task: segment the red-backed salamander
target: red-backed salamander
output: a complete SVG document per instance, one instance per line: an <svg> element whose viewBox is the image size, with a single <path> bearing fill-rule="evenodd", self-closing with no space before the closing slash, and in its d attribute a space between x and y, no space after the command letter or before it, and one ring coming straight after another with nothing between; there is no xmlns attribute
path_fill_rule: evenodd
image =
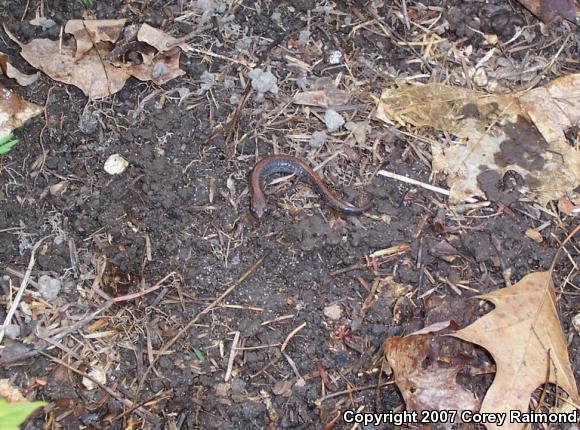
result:
<svg viewBox="0 0 580 430"><path fill-rule="evenodd" d="M343 200L338 198L329 190L320 177L314 170L303 161L295 157L287 155L271 155L260 160L254 167L250 175L249 181L249 185L251 197L251 210L257 218L261 218L265 213L267 208L264 190L267 178L275 174L295 174L298 180L304 180L310 184L330 207L347 216L358 216L362 214L366 208L359 208Z"/></svg>

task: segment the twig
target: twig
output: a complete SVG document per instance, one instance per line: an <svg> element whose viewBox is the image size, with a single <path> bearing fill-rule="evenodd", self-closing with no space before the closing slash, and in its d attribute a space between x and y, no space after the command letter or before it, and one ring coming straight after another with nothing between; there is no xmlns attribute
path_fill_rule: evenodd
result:
<svg viewBox="0 0 580 430"><path fill-rule="evenodd" d="M236 331L234 337L231 348L229 357L228 362L227 370L224 378L225 382L228 382L231 377L231 375L233 367L233 363L235 358L237 354L237 347L240 335L240 331Z"/></svg>
<svg viewBox="0 0 580 430"><path fill-rule="evenodd" d="M97 380L97 379L86 373L81 371L73 366L58 358L45 353L41 352L42 355L46 357L50 360L61 365L87 379L90 380L97 385L108 394L126 406L132 408L134 404L133 402L120 396L119 394ZM141 416L144 417L148 416L152 418L155 418L150 412L144 409L139 409L135 411Z"/></svg>
<svg viewBox="0 0 580 430"><path fill-rule="evenodd" d="M305 381L301 374L300 373L295 363L290 356L283 352L282 353L285 358L286 358L288 362L295 374L299 381Z"/></svg>
<svg viewBox="0 0 580 430"><path fill-rule="evenodd" d="M283 352L292 338L293 338L296 333L297 333L306 326L306 322L303 322L303 323L291 332L286 338L283 343L281 348L281 352Z"/></svg>
<svg viewBox="0 0 580 430"><path fill-rule="evenodd" d="M23 295L29 282L30 277L35 261L35 254L37 250L44 240L51 236L49 235L44 237L34 244L32 249L30 258L27 270L24 277L21 282L21 284L13 302L0 329L0 344L2 341L5 333L5 329L12 319L19 305Z"/></svg>
<svg viewBox="0 0 580 430"><path fill-rule="evenodd" d="M361 387L356 387L346 390L335 392L322 397L318 399L314 402L318 407L325 401L332 398L337 397L357 391L362 391L370 389L376 389L378 384L374 384ZM387 381L379 386L378 389L396 383L393 381Z"/></svg>
<svg viewBox="0 0 580 430"><path fill-rule="evenodd" d="M450 191L439 187L410 178L387 171L383 170L379 170L376 174L410 184L415 185L450 197ZM472 198L468 198L465 200L469 203L475 203L479 201L473 198Z"/></svg>
<svg viewBox="0 0 580 430"><path fill-rule="evenodd" d="M176 272L172 272L157 282L155 286L138 293L134 293L114 298L106 302L99 308L85 317L54 335L50 338L44 340L51 344L59 341L66 336L79 330L91 322L99 315L110 308L113 304L129 300L140 297L148 293L156 290L171 276ZM5 365L24 359L33 357L46 351L51 345L48 346L34 349L19 355L0 360L0 365Z"/></svg>
<svg viewBox="0 0 580 430"><path fill-rule="evenodd" d="M137 390L136 398L138 398L146 378L157 362L159 358L198 322L201 317L209 312L213 309L238 286L246 280L263 262L270 253L265 253L245 272L229 287L224 292L205 308L200 312L182 329L167 343L163 346L155 358L150 364L140 379Z"/></svg>

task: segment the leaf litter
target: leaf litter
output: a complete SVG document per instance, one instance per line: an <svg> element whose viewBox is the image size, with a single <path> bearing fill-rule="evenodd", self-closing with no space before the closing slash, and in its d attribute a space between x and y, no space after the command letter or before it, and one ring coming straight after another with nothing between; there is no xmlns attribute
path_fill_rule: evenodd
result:
<svg viewBox="0 0 580 430"><path fill-rule="evenodd" d="M114 20L70 20L65 24L64 32L73 36L69 41L44 39L34 39L28 43L22 43L5 28L6 33L20 46L22 57L29 63L55 80L76 86L82 90L85 95L92 99L107 97L121 90L128 78L132 76L143 81L150 81L160 85L185 73L179 66L180 52L188 46L160 30L146 24L141 25L138 31L132 26L126 26L126 19Z"/></svg>
<svg viewBox="0 0 580 430"><path fill-rule="evenodd" d="M397 360L413 360L418 363L421 358L426 357L427 360L431 360L431 365L422 369L410 369L411 373L415 370L415 373L406 377L408 386L413 388L413 384L420 384L421 391L418 393L412 393L409 402L413 401L416 408L417 407L423 405L427 408L436 408L440 405L449 405L453 399L457 402L462 401L462 405L450 405L453 407L460 407L469 409L472 404L474 397L466 388L465 384L459 384L458 380L464 376L462 367L463 363L460 361L463 357L462 353L453 354L447 353L436 360L432 360L435 357L433 349L445 350L447 343L453 341L457 344L467 345L471 345L449 337L444 338L441 334L443 328L432 327L431 329L416 332L409 336L408 340L400 341L398 346L396 345L397 341L393 341L393 350L398 352L394 359ZM309 103L304 103L303 106L307 106L304 110L304 112L310 112L309 107L328 109L332 109L335 105L344 108L339 110L346 120L344 127L348 132L341 133L340 136L347 135L346 142L350 142L354 141L360 147L361 151L366 151L368 146L367 141L371 144L375 138L378 143L377 133L372 133L368 126L368 119L364 114L368 113L364 111L362 116L352 112L350 107L345 106L352 92L344 91L344 92L347 97L345 99L335 98L333 101L332 87L329 87L328 93L323 90L322 92L307 94L306 99ZM97 43L105 46L112 45L109 53L103 58L105 62L109 61L117 67L124 67L128 68L140 65L139 61L146 63L150 61L151 55L155 55L155 50L151 50L151 46L148 47L142 44L145 41L135 39L133 31L126 34L124 30L118 35L118 38L113 42L105 40L101 40ZM384 259L381 259L382 252L377 251L376 255L370 257L366 264L356 265L357 270L362 268L371 269L376 272L383 266L382 269L386 272L390 272L391 268L388 264L396 264L395 268L400 268L401 271L406 268L413 268L414 262L414 257L404 257L401 255L392 257L389 252L384 252ZM377 304L376 308L385 308L384 304L387 303L388 307L396 307L397 303L400 303L400 298L392 303L388 298L394 287L389 286L388 289L381 291L381 288L385 286L379 282L376 287L374 286L370 289L367 299L364 304L362 310L366 311L367 310L371 311L377 309L372 309L373 305ZM319 131L311 132L313 131L307 128L301 137L303 142L307 142L311 135L313 138L316 132L317 134L317 138L311 146L315 148L323 148L320 156L324 156L324 151L336 149L332 146L339 139L332 136L328 139L325 132ZM285 376L281 371L282 379L279 374L274 373L275 377L278 381L274 387L273 392L275 395L292 396L291 400L292 402L296 399L295 392L293 389L293 383L290 383L291 379L287 380L283 379ZM452 243L458 247L456 250L449 242L448 246L444 246L448 242L442 242L441 249L438 250L441 258L454 261L461 260L465 260L464 253L464 249L455 242ZM324 308L328 313L327 317L335 316L347 320L351 318L351 309L350 305L347 305L338 309L338 304L332 308L328 306ZM573 193L566 193L566 197L561 197L558 203L559 207L563 213L569 212L574 213L574 206L570 206L577 202L573 197ZM431 263L428 261L427 266L422 265L425 275L429 277L429 282L434 283L433 287L433 291L440 287L440 281L439 275L430 267ZM234 373L239 372L238 376L242 374L243 365L251 363L245 359L247 358L238 353L234 368ZM394 308L393 310L394 320L396 325L404 331L408 327L403 324L407 321L402 321L397 318L398 313ZM231 192L232 196L237 195L235 186L236 182L233 178L228 178L227 183L227 187ZM165 406L163 402L163 397L165 394L161 393L157 399L155 399L155 407L159 410L164 410ZM284 80L280 80L278 84L280 87L280 94L284 99L287 89L288 81ZM275 153L278 149L278 145L280 145L280 150L286 150L288 149L284 141L278 143L275 139L273 144ZM361 403L360 399L365 396L350 396L354 398L351 405L348 407L354 407ZM227 397L228 394L224 384L218 395L218 389L216 389L216 395ZM405 200L411 201L413 199L422 197L411 192L409 195L405 196ZM235 390L236 391L240 391L244 394L237 394L240 399L245 398L252 391L248 388L247 393L243 390ZM405 379L402 373L397 374L396 370L395 372L395 376L397 384ZM220 349L219 357L224 357L224 353L223 348L224 342L220 339L219 343ZM450 284L459 284L461 278L459 276L454 281L451 276L447 282ZM415 290L409 286L409 297L405 294L401 299L409 299L411 295L415 294ZM215 68L211 68L212 72L221 79L226 72L217 72ZM202 361L199 356L198 352L207 350L194 347L193 350L199 361ZM294 369L295 372L302 371L304 363L297 360L298 367ZM487 267L485 267L486 262L480 262L481 271L487 275ZM436 256L434 252L428 252L429 247L425 247L423 252L424 252L426 256ZM337 404L336 409L337 411L344 407L344 400L341 399ZM473 228L473 225L465 224L455 227L456 229ZM208 353L206 357L208 362L218 357L218 354L212 355ZM422 225L417 232L417 236L413 238L415 239L419 237L423 238ZM96 368L109 369L109 366L98 365L94 362L90 361ZM216 84L214 89L219 101L223 102L219 97L219 85ZM416 267L418 270L422 259L420 256L423 248L421 247ZM542 229L538 227L538 229L531 229L535 232L537 232L540 236L535 235L536 239L540 240L541 233L539 233ZM174 45L178 40L174 40L170 42L165 41L163 46ZM93 48L92 43L89 47L87 44L88 50L81 57L81 58L90 53ZM99 322L103 321L105 328L110 322L109 316L106 319L97 321ZM234 391L236 383L241 381L241 379L234 379L232 383L232 391ZM446 233L445 228L443 228L439 237L449 235L449 229ZM554 233L543 231L546 242L548 242L549 235ZM350 66L354 65L353 59L348 57L348 53L345 57L345 62L348 58ZM109 332L101 332L103 333L96 332L94 337L90 337L93 339L97 339L97 335L101 336ZM357 391L348 386L348 395ZM302 86L303 93L307 93L309 93L313 88L306 89ZM53 412L55 417L61 415L61 411L55 410ZM272 93L272 97L269 96L266 102L269 102L276 99ZM130 342L123 343L132 348L138 349ZM388 151L392 150L390 143L384 145ZM292 408L295 404L299 407L303 406L297 400L296 403L291 403ZM98 379L97 374L89 373L93 379ZM100 36L93 35L91 30L91 36L95 41ZM280 110L276 115L286 116L287 115ZM333 368L331 376L333 379L337 376ZM373 156L377 155L378 157L382 156L378 150L375 154L373 150ZM488 189L480 185L481 189L484 193L488 191ZM196 402L199 401L199 405L203 407L203 400L196 399ZM134 63L135 53L137 53L139 57L136 63L135 61ZM163 71L163 67L158 65L158 73ZM355 329L354 334L351 338L357 338L358 336ZM175 392L174 396L176 399L180 397L179 393ZM458 398L453 397L451 400L447 398L449 395L458 396ZM152 354L155 352L149 351L150 347L149 343L147 344L148 352ZM332 172L337 169L335 165L334 167L328 170ZM137 224L133 224L133 219L130 224L134 229ZM411 243L407 247L410 248L403 252L409 252L411 248ZM160 370L163 371L168 367L160 366ZM223 400L224 404L230 400L225 397ZM277 74L279 70L278 71L275 66L272 70ZM259 133L262 133L262 128L256 127ZM344 339L341 336L347 332L341 332L339 338L340 339ZM334 345L342 346L342 345L340 340ZM153 243L156 245L156 238L152 236ZM160 307L166 304L163 302L158 302ZM419 354L414 357L413 354L417 354L419 352L423 352L423 356ZM422 300L427 293L423 293L423 295L419 297ZM361 26L370 25L374 24L365 24L361 21ZM464 278L463 277L465 283L469 284L469 280ZM299 147L293 147L293 150L299 151ZM460 264L454 264L454 271ZM416 14L417 10L411 10L412 14ZM551 243L545 243L546 248L550 246ZM333 381L332 387L339 385ZM310 419L308 415L304 414L305 419ZM421 278L419 278L419 289L421 286ZM245 341L249 341L250 337L242 339ZM318 241L323 242L327 240L323 238ZM393 371L397 367L392 363ZM188 391L186 394L190 400L190 394ZM343 315L339 315L338 310L341 310ZM195 375L192 379L190 375L189 380L195 380ZM289 96L284 102L292 99ZM413 250L416 243L413 239ZM309 345L306 342L307 338L305 335L305 345ZM158 253L158 251L154 249L154 255ZM491 268L492 275L494 275L494 269ZM448 300L449 296L441 296ZM369 319L376 318L373 314ZM389 320L385 325L392 324ZM245 128L241 125L240 130L241 131ZM365 286L361 279L361 284L364 288ZM359 347L361 351L364 349L361 345ZM381 244L382 247L389 245L387 244ZM407 155L403 154L403 159L405 159ZM464 235L469 236L471 232L469 232ZM107 372L102 372L103 375L109 372L107 369ZM157 345L152 346L157 350ZM85 377L83 377L83 382L86 382ZM359 31L363 31L359 28L355 27ZM305 97L302 93L299 97ZM365 304L369 308L365 310ZM354 342L349 345L357 345ZM235 352L235 346L231 349ZM260 360L254 360L259 364ZM330 390L330 384L326 387ZM392 399L391 397L388 399L389 403ZM269 70L268 66L263 69ZM83 26L82 31L83 33L85 31ZM105 345L108 340L106 339L104 343ZM368 350L365 349L365 356ZM224 53L220 49L219 53ZM461 235L462 239L465 236L462 234ZM395 297L399 295L393 293ZM330 311L337 312L331 314ZM380 340L384 338L382 334ZM346 345L347 336L344 343ZM242 348L247 345L242 344ZM405 354L410 357L405 358ZM251 384L247 386L253 388ZM170 145L167 149L171 150ZM326 257L323 253L322 258ZM332 425L327 424L328 428ZM313 109L317 115L316 109ZM447 125L444 122L443 127ZM210 202L213 200L210 196ZM445 209L439 209L445 212ZM391 217L384 215L389 219ZM97 274L97 280L100 275ZM66 322L61 324L65 326ZM332 393L336 395L341 393ZM412 154L409 149L408 153ZM480 184L481 180L476 183ZM415 322L419 321L418 317ZM521 221L521 217L517 219ZM428 221L426 217L424 221ZM396 276L400 276L398 272ZM336 302L332 301L328 304ZM116 338L114 342L118 342ZM352 369L348 368L348 372ZM283 411L282 407L279 411ZM325 420L323 416L321 420ZM287 428L283 424L282 427ZM356 71L354 76L357 76ZM392 219L395 219L394 214ZM443 285L441 288L446 288ZM244 336L243 331L241 336ZM478 406L477 401L475 406ZM243 404L244 408L247 405ZM401 264L399 267L399 260ZM424 345L428 343L427 347ZM231 355L234 357L235 353ZM414 394L418 394L417 395L413 397ZM337 86L333 83L334 87ZM306 44L307 41L302 44ZM291 78L289 82L292 82ZM387 208L390 212L390 208ZM149 262L151 259L149 256ZM496 268L499 266L499 262ZM378 326L381 324L375 324ZM158 355L164 355L163 353ZM425 323L428 324L427 320ZM365 333L361 330L360 332ZM410 16L414 19L412 15ZM297 104L295 99L295 104ZM398 271L399 269L394 269Z"/></svg>
<svg viewBox="0 0 580 430"><path fill-rule="evenodd" d="M490 352L496 362L497 372L493 382L482 403L480 412L501 412L509 415L511 410L527 412L532 393L542 384L549 382L554 384L566 391L570 399L576 406L580 406L580 398L568 355L567 344L558 316L554 285L549 272L536 272L527 275L516 284L478 297L491 302L496 306L494 310L467 327L453 334L453 336L480 345ZM507 423L505 429L523 429L525 424ZM488 429L501 428L492 424L487 424Z"/></svg>
<svg viewBox="0 0 580 430"><path fill-rule="evenodd" d="M450 143L431 142L433 156L432 167L434 173L445 172L450 190L449 200L453 204L461 203L473 197L486 197L495 200L490 192L507 171L515 171L523 177L524 183L521 190L524 197L545 205L551 200L557 200L580 185L580 152L567 142L565 132L580 122L580 74L559 77L544 87L538 88L519 94L493 96L466 89L439 84L407 85L398 88L384 90L377 104L377 118L389 124L410 125L418 127L430 127L456 136L460 140Z"/></svg>

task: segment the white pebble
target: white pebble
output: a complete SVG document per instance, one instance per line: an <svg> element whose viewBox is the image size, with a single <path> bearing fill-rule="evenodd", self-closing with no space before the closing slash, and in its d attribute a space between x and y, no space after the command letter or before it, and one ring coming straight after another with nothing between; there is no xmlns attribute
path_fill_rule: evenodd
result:
<svg viewBox="0 0 580 430"><path fill-rule="evenodd" d="M250 71L248 75L251 80L251 85L258 93L257 97L260 98L267 92L269 92L275 95L278 94L277 78L269 71L264 72L262 69L257 68Z"/></svg>
<svg viewBox="0 0 580 430"><path fill-rule="evenodd" d="M318 148L322 147L327 138L327 134L323 131L317 131L312 134L312 135L309 142L309 145L314 148Z"/></svg>
<svg viewBox="0 0 580 430"><path fill-rule="evenodd" d="M44 300L49 301L54 300L58 295L60 291L61 287L61 280L53 278L47 275L42 275L38 280L38 291L40 295Z"/></svg>
<svg viewBox="0 0 580 430"><path fill-rule="evenodd" d="M342 312L341 306L337 304L333 304L328 306L324 308L323 313L326 317L332 320L337 320L341 318Z"/></svg>
<svg viewBox="0 0 580 430"><path fill-rule="evenodd" d="M13 340L17 339L20 335L21 331L20 326L15 324L8 324L5 328L4 332L7 337Z"/></svg>
<svg viewBox="0 0 580 430"><path fill-rule="evenodd" d="M325 112L324 120L328 131L333 132L337 130L342 127L345 123L344 118L337 112L331 109L330 109Z"/></svg>

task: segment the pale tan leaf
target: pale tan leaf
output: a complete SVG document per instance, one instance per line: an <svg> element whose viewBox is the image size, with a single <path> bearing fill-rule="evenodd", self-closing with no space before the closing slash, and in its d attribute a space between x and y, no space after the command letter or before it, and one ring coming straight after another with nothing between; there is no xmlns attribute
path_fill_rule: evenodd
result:
<svg viewBox="0 0 580 430"><path fill-rule="evenodd" d="M14 92L5 88L0 86L0 137L4 136L20 126L26 121L31 118L38 115L43 111L43 107L23 100Z"/></svg>
<svg viewBox="0 0 580 430"><path fill-rule="evenodd" d="M0 69L5 76L9 78L15 79L18 84L22 86L27 86L35 82L39 78L40 74L39 72L32 75L28 75L20 71L14 67L8 62L9 58L7 54L0 52Z"/></svg>
<svg viewBox="0 0 580 430"><path fill-rule="evenodd" d="M564 132L569 128L580 123L580 73L557 79L545 86L520 95L491 96L466 89L434 84L419 86L408 85L401 88L385 90L377 104L377 118L390 124L411 125L422 127L431 127L445 131L458 137L458 141L451 144L434 143L432 147L433 157L433 170L447 172L450 190L450 203L459 203L475 196L484 197L491 186L484 180L489 172L495 172L498 179L510 170L518 172L525 180L521 190L526 196L544 205L551 200L557 200L580 185L580 152L567 142Z"/></svg>
<svg viewBox="0 0 580 430"><path fill-rule="evenodd" d="M143 24L139 29L137 36L137 40L144 42L154 47L161 53L174 48L178 47L182 50L186 51L188 48L187 44L183 43L179 43L178 39L171 36L159 29L153 27L147 24Z"/></svg>
<svg viewBox="0 0 580 430"><path fill-rule="evenodd" d="M350 94L337 88L334 80L328 77L324 77L316 80L311 90L297 93L294 97L293 103L300 105L313 106L327 108L341 106L347 103L350 97Z"/></svg>
<svg viewBox="0 0 580 430"><path fill-rule="evenodd" d="M487 349L495 360L497 371L495 378L484 399L480 412L485 413L506 413L508 417L510 409L527 412L532 393L547 380L564 389L576 404L580 404L580 400L569 360L566 340L562 331L558 316L553 283L549 272L536 272L527 275L514 286L495 291L478 297L491 302L496 306L493 311L453 335L463 340L477 344ZM524 429L524 424L515 424L508 421L502 430ZM488 424L487 429L500 429L495 424Z"/></svg>
<svg viewBox="0 0 580 430"><path fill-rule="evenodd" d="M14 403L23 402L27 400L22 394L18 388L13 386L8 379L0 379L0 399L4 399L9 403Z"/></svg>
<svg viewBox="0 0 580 430"><path fill-rule="evenodd" d="M80 59L75 59L75 51L74 46L65 43L60 49L59 42L46 39L34 39L30 43L22 45L21 55L32 65L42 71L55 80L76 86L82 90L84 94L93 99L106 97L119 91L130 76L124 69L115 67L103 61L99 55L93 50L86 52Z"/></svg>
<svg viewBox="0 0 580 430"><path fill-rule="evenodd" d="M529 228L525 231L525 235L532 240L538 243L541 243L543 240L543 238L540 232L539 233L536 229L530 228Z"/></svg>
<svg viewBox="0 0 580 430"><path fill-rule="evenodd" d="M114 20L69 20L65 26L65 32L73 35L76 42L76 50L75 57L79 58L92 49L101 42L107 42L114 43L120 38L126 19L116 19Z"/></svg>

